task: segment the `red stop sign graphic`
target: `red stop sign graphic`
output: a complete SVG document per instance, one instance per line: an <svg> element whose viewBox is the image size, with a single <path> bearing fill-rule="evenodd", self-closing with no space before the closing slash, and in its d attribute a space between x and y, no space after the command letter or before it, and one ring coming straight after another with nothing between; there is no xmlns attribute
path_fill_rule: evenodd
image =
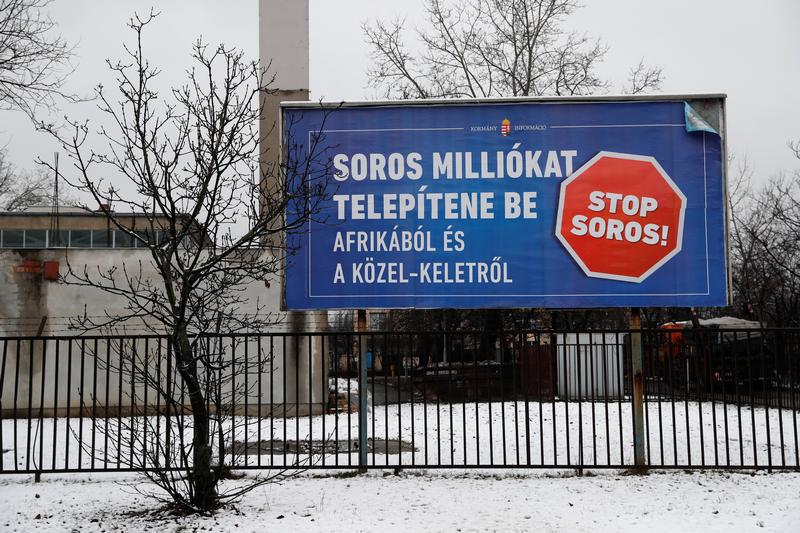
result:
<svg viewBox="0 0 800 533"><path fill-rule="evenodd" d="M598 154L562 182L557 216L556 235L587 276L638 283L645 279L681 250L686 197L653 157L603 151Z"/></svg>

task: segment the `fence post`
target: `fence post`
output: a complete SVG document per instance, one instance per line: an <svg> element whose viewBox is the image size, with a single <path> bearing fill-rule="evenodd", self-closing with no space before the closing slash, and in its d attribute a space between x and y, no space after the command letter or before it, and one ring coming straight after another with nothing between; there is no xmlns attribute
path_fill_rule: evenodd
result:
<svg viewBox="0 0 800 533"><path fill-rule="evenodd" d="M364 334L366 327L366 310L358 310L357 329L359 333L358 339L359 353L358 357L359 365L358 383L359 399L358 435L359 437L359 472L363 473L366 472L367 460L367 396L368 389L367 380L367 347Z"/></svg>
<svg viewBox="0 0 800 533"><path fill-rule="evenodd" d="M644 398L644 388L641 321L639 308L631 308L630 316L631 342L631 369L633 381L632 397L633 417L634 457L634 463L636 467L644 467L646 462L645 453Z"/></svg>

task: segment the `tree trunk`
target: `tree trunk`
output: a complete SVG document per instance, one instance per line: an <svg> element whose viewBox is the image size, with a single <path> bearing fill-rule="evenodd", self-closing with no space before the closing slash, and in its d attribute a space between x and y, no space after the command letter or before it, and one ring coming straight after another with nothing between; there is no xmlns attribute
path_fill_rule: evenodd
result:
<svg viewBox="0 0 800 533"><path fill-rule="evenodd" d="M188 394L193 418L193 464L187 482L193 487L191 504L198 510L210 510L217 506L217 487L218 477L212 469L212 448L210 444L210 419L205 396L198 377L197 364L187 333L179 330L175 336L175 349L179 372L183 380L185 389Z"/></svg>

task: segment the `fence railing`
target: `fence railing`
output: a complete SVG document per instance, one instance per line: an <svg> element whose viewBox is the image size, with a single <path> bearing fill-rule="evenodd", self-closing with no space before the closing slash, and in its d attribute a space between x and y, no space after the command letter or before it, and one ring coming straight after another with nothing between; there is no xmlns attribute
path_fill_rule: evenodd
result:
<svg viewBox="0 0 800 533"><path fill-rule="evenodd" d="M628 468L637 464L657 468L737 468L800 469L798 418L800 407L800 330L656 329L651 330L467 332L383 332L202 336L193 340L198 368L196 386L202 391L215 463L235 468ZM197 426L188 383L168 338L153 336L102 336L94 337L0 337L0 473L30 473L183 469L191 466L191 442ZM632 368L637 353L643 370L642 417L637 423ZM634 442L638 430L643 441L643 457L637 457Z"/></svg>

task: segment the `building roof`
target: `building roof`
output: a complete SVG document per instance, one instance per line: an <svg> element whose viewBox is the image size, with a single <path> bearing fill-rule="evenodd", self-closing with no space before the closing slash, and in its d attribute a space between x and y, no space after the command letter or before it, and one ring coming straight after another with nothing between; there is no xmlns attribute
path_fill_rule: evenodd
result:
<svg viewBox="0 0 800 533"><path fill-rule="evenodd" d="M30 217L51 217L55 215L55 210L53 206L31 206L19 211L0 211L0 217L17 217L21 216ZM100 209L93 211L85 207L73 206L59 206L57 213L58 217L105 217L106 215L104 211ZM116 217L148 217L153 215L148 213L126 212L119 212L111 210L111 213ZM157 219L164 215L156 215Z"/></svg>

